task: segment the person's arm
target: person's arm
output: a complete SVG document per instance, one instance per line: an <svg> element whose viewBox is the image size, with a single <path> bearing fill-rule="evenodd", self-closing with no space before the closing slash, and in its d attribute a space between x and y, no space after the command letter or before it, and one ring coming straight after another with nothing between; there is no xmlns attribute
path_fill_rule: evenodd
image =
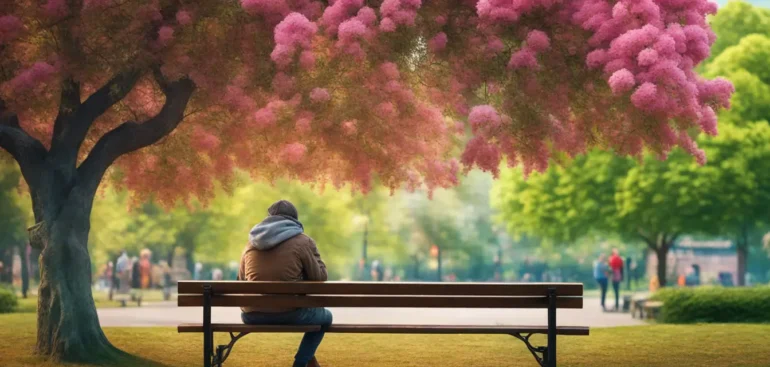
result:
<svg viewBox="0 0 770 367"><path fill-rule="evenodd" d="M328 277L326 266L322 259L314 241L308 237L309 239L308 244L302 248L300 256L306 278L309 281L326 281Z"/></svg>
<svg viewBox="0 0 770 367"><path fill-rule="evenodd" d="M240 279L238 280L252 281L256 280L257 276L257 271L255 263L255 257L256 251L246 251L243 256L244 268L244 279Z"/></svg>

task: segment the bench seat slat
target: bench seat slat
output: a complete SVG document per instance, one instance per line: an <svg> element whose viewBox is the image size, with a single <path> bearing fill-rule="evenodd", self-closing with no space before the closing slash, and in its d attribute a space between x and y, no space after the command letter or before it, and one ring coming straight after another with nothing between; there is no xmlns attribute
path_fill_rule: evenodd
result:
<svg viewBox="0 0 770 367"><path fill-rule="evenodd" d="M237 324L212 324L212 328L214 332L253 332L276 333L309 332L320 330L320 326L314 325L261 325L257 326L253 325ZM185 323L178 325L178 333L203 333L203 324Z"/></svg>
<svg viewBox="0 0 770 367"><path fill-rule="evenodd" d="M518 326L496 325L410 325L350 324L336 324L331 326L328 332L333 333L364 333L387 334L493 334L534 333L547 334L547 326ZM265 332L274 333L320 331L320 326L301 326L261 325L257 326L240 324L211 324L214 332ZM565 326L558 326L557 335L589 335L589 327ZM178 333L199 333L203 332L202 324L183 324L178 327Z"/></svg>
<svg viewBox="0 0 770 367"><path fill-rule="evenodd" d="M429 295L460 296L464 295L485 296L541 296L546 295L549 288L556 288L558 296L583 296L583 283L394 283L372 282L279 282L261 281L257 282L237 281L179 281L178 286L178 294L203 294L203 285L211 285L214 294L316 294L339 295Z"/></svg>
<svg viewBox="0 0 770 367"><path fill-rule="evenodd" d="M285 308L339 307L410 308L547 308L548 302L546 297L498 297L446 296L351 296L329 295L310 295L304 296L288 295L214 295L211 305L215 307L249 307ZM178 307L203 307L203 295L178 295ZM583 302L582 297L557 297L557 308L583 308Z"/></svg>

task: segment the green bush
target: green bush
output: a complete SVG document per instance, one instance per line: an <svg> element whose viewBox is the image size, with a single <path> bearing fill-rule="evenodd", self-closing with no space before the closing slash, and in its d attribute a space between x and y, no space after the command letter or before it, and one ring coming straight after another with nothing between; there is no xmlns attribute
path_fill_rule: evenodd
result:
<svg viewBox="0 0 770 367"><path fill-rule="evenodd" d="M683 288L675 288L661 289L653 295L652 299L664 302L661 308L659 320L666 323L770 323L770 287L763 286L761 287L737 288L711 287Z"/></svg>
<svg viewBox="0 0 770 367"><path fill-rule="evenodd" d="M6 288L0 288L0 314L5 313L9 313L14 311L18 304L17 296L14 291Z"/></svg>

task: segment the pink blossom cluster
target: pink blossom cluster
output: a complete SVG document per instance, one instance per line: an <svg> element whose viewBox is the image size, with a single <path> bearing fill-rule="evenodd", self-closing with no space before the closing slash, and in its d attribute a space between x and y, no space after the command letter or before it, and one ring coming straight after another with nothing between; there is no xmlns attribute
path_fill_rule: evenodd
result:
<svg viewBox="0 0 770 367"><path fill-rule="evenodd" d="M508 66L509 69L517 69L521 68L538 69L539 65L537 59L538 53L544 52L550 48L550 39L545 32L538 30L531 30L526 37L526 45L513 53L509 61Z"/></svg>
<svg viewBox="0 0 770 367"><path fill-rule="evenodd" d="M275 126L283 110L286 106L285 102L278 100L269 102L265 107L259 109L255 112L253 117L254 125L257 129L261 130L269 128Z"/></svg>
<svg viewBox="0 0 770 367"><path fill-rule="evenodd" d="M191 24L193 20L191 12L183 9L184 10L180 10L176 13L175 17L178 23L183 26Z"/></svg>
<svg viewBox="0 0 770 367"><path fill-rule="evenodd" d="M709 82L696 75L693 67L709 56L710 46L716 38L705 21L705 16L716 12L716 5L706 0L677 1L673 0L642 0L638 1L622 0L613 4L602 0L584 0L572 19L584 29L594 32L588 42L593 49L586 57L586 64L591 68L601 68L608 77L609 86L615 95L626 96L640 113L655 116L663 120L672 119L695 122L707 134L717 134L714 107L728 107L732 87L728 81L717 79ZM682 137L677 144L692 151L693 143Z"/></svg>
<svg viewBox="0 0 770 367"><path fill-rule="evenodd" d="M344 22L356 15L364 5L364 0L337 0L324 10L321 21L320 21L327 34L331 36L337 35L339 26Z"/></svg>
<svg viewBox="0 0 770 367"><path fill-rule="evenodd" d="M335 46L346 54L358 59L362 59L366 56L361 42L366 42L371 41L376 34L375 28L377 17L373 9L368 7L363 7L358 12L356 16L342 22L337 29L338 40Z"/></svg>
<svg viewBox="0 0 770 367"><path fill-rule="evenodd" d="M159 45L164 46L168 46L171 41L173 40L174 34L174 29L170 26L161 26L158 32L158 40Z"/></svg>
<svg viewBox="0 0 770 367"><path fill-rule="evenodd" d="M322 103L328 102L331 98L330 94L328 90L324 88L316 88L312 89L309 96L311 101L311 102L319 104Z"/></svg>
<svg viewBox="0 0 770 367"><path fill-rule="evenodd" d="M477 11L479 16L483 21L496 24L510 24L518 21L522 14L528 13L537 7L542 7L547 8L552 6L558 1L554 0L521 0L517 1L503 0L480 0L477 4Z"/></svg>
<svg viewBox="0 0 770 367"><path fill-rule="evenodd" d="M253 98L246 93L241 87L234 85L227 85L225 93L223 97L223 102L228 105L232 107L236 110L242 112L251 112L256 108L256 104Z"/></svg>
<svg viewBox="0 0 770 367"><path fill-rule="evenodd" d="M221 142L218 136L214 134L199 126L196 126L193 131L192 142L194 147L203 152L208 152L216 150L220 146Z"/></svg>
<svg viewBox="0 0 770 367"><path fill-rule="evenodd" d="M23 29L23 23L16 16L10 15L0 16L0 44L4 44L14 40L20 35Z"/></svg>
<svg viewBox="0 0 770 367"><path fill-rule="evenodd" d="M280 155L282 161L291 164L295 164L300 163L303 159L307 152L307 147L303 144L294 142L287 144L283 147Z"/></svg>
<svg viewBox="0 0 770 367"><path fill-rule="evenodd" d="M312 40L318 29L316 25L303 15L299 13L291 13L276 26L274 32L275 46L271 54L271 58L280 68L284 68L288 66L292 63L297 52L301 52L300 61L300 65L307 70L315 64L315 60L312 50Z"/></svg>
<svg viewBox="0 0 770 367"><path fill-rule="evenodd" d="M8 83L10 88L17 91L24 91L33 89L47 82L55 75L57 71L55 67L45 62L36 62L35 64L19 73L12 79Z"/></svg>
<svg viewBox="0 0 770 367"><path fill-rule="evenodd" d="M315 20L319 18L323 9L322 2L315 0L240 0L242 8L251 15L263 17L269 23L273 25L277 24L292 12L297 12L303 15L308 19Z"/></svg>
<svg viewBox="0 0 770 367"><path fill-rule="evenodd" d="M665 154L678 144L702 162L703 154L685 131L695 125L708 134L717 134L716 111L720 108L728 108L733 86L723 79L705 80L697 75L693 68L708 56L714 36L706 21L706 15L715 13L716 5L706 0L577 0L568 2L553 0L479 0L476 6L482 40L469 39L470 54L477 53L495 57L504 50L506 43L521 45L511 53L507 68L518 71L515 84L505 86L512 95L501 94L502 102L494 107L478 105L468 116L474 136L463 155L463 164L490 170L506 155L510 164L519 160L526 172L545 169L552 149L574 154L586 150L587 137L599 131L600 138L621 154L639 155L646 146ZM593 70L601 73L609 86L609 95L588 79L578 91L566 81L587 77ZM536 12L543 25L537 29L511 30L522 18ZM587 69L577 74L568 70L576 68L564 56L583 55ZM517 121L511 127L491 133L481 127L497 125L499 120ZM479 88L480 82L458 73L457 78L472 88ZM594 95L585 104L573 105L577 93L587 93ZM562 52L540 56L555 46ZM432 93L432 100L439 100L444 91ZM471 59L459 58L458 65L465 65ZM550 74L548 78L539 78L533 72ZM488 87L487 93L497 93Z"/></svg>
<svg viewBox="0 0 770 367"><path fill-rule="evenodd" d="M445 49L448 41L448 36L444 32L440 32L433 37L433 38L428 41L428 46L431 51L436 52L440 52Z"/></svg>
<svg viewBox="0 0 770 367"><path fill-rule="evenodd" d="M69 12L68 6L65 0L48 0L43 6L43 12L47 17L55 19L61 18L67 15Z"/></svg>
<svg viewBox="0 0 770 367"><path fill-rule="evenodd" d="M384 32L394 32L398 26L414 26L417 12L422 6L422 0L383 0L380 6L380 11L382 18L380 25L380 30Z"/></svg>

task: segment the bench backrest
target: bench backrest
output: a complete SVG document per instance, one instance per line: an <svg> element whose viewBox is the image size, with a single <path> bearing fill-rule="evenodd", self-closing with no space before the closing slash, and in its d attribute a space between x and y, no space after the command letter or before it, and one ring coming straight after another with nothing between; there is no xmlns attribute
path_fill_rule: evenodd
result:
<svg viewBox="0 0 770 367"><path fill-rule="evenodd" d="M204 305L204 292L208 289L211 295L211 306L224 307L302 308L311 307L405 307L428 308L547 308L549 304L548 295L550 289L556 293L556 308L583 308L583 285L579 283L390 283L368 282L259 282L237 281L179 281L178 286L178 307L200 307Z"/></svg>

